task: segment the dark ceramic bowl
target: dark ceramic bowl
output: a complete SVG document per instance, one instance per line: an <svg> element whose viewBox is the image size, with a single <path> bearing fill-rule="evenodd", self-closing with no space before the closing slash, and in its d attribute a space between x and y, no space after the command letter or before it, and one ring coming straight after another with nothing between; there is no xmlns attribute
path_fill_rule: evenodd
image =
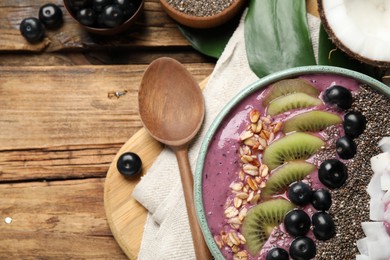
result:
<svg viewBox="0 0 390 260"><path fill-rule="evenodd" d="M144 4L144 0L137 0L137 7L135 13L120 25L116 27L110 28L103 28L87 26L80 23L77 19L76 13L75 12L71 5L70 0L63 0L64 4L65 7L68 12L82 28L91 33L102 35L113 35L118 34L124 32L130 28L139 17L141 14L143 10Z"/></svg>

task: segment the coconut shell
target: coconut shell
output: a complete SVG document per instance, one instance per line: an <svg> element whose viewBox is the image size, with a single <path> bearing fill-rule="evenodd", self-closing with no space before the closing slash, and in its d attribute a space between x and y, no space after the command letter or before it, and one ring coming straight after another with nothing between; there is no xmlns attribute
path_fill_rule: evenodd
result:
<svg viewBox="0 0 390 260"><path fill-rule="evenodd" d="M385 68L389 68L390 66L390 60L388 61L375 60L362 56L357 53L353 52L351 49L338 39L328 21L323 7L323 1L325 0L318 0L317 2L318 6L318 10L321 21L322 24L330 39L336 46L338 48L344 52L349 56L352 58L364 63L371 65L375 67Z"/></svg>

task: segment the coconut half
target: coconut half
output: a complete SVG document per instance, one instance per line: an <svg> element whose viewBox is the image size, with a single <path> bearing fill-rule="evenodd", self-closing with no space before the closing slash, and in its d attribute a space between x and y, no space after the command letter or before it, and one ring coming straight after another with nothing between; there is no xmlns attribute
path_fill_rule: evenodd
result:
<svg viewBox="0 0 390 260"><path fill-rule="evenodd" d="M318 9L322 23L324 28L335 45L353 58L377 67L390 67L390 0L318 0Z"/></svg>

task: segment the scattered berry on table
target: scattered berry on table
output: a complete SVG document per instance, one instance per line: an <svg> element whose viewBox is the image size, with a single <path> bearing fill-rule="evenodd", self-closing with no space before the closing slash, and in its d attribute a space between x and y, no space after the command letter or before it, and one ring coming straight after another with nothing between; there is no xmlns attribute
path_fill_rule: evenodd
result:
<svg viewBox="0 0 390 260"><path fill-rule="evenodd" d="M22 35L27 41L31 43L35 43L41 41L43 38L45 34L45 29L40 20L34 17L31 17L23 19L20 25L20 31Z"/></svg>
<svg viewBox="0 0 390 260"><path fill-rule="evenodd" d="M40 7L38 16L40 21L44 24L47 29L56 29L60 27L62 25L63 21L63 14L61 8L54 4L50 3L44 5Z"/></svg>

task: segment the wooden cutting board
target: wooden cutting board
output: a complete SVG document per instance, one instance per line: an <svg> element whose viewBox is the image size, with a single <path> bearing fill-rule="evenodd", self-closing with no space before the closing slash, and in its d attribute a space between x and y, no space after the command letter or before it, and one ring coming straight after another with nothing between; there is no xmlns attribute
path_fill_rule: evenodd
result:
<svg viewBox="0 0 390 260"><path fill-rule="evenodd" d="M145 208L134 199L131 196L132 191L141 178L127 179L120 175L116 168L116 164L117 160L122 153L129 151L137 153L141 158L143 162L143 174L146 173L150 166L161 151L163 147L160 143L151 138L144 128L142 128L124 144L115 157L108 171L105 183L104 200L106 214L112 233L120 246L127 256L131 259L137 259L138 253L140 248L147 212ZM316 0L307 0L307 12L318 17ZM199 84L202 89L207 83L207 78Z"/></svg>
<svg viewBox="0 0 390 260"><path fill-rule="evenodd" d="M143 163L142 174L145 174L163 148L163 145L153 139L143 127L125 143L118 152L110 166L106 177L104 191L104 205L108 222L112 232L116 240L124 252L131 259L137 259L138 254L140 247L147 214L147 210L131 196L133 190L140 180L140 177L130 179L123 176L119 173L116 167L117 161L121 154L131 151L137 153L140 157ZM202 90L207 83L208 77L199 84Z"/></svg>

